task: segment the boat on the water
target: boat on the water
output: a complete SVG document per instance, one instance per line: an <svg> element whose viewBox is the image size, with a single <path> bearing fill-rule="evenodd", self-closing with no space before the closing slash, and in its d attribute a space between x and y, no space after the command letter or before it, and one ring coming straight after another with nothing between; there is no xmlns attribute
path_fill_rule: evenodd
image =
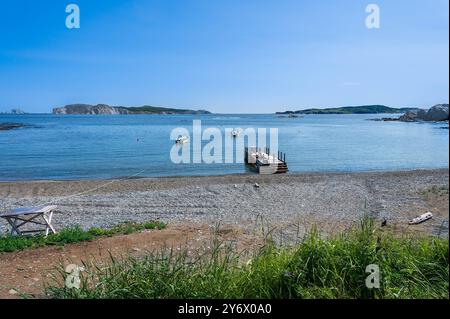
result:
<svg viewBox="0 0 450 319"><path fill-rule="evenodd" d="M411 220L409 223L411 225L419 224L424 222L432 218L433 218L433 214L431 212L427 212L427 213L421 215Z"/></svg>
<svg viewBox="0 0 450 319"><path fill-rule="evenodd" d="M238 129L234 129L231 133L232 136L235 137L239 137L241 133L242 132Z"/></svg>
<svg viewBox="0 0 450 319"><path fill-rule="evenodd" d="M189 141L189 138L186 136L182 136L178 138L177 138L175 142L177 144L183 144Z"/></svg>

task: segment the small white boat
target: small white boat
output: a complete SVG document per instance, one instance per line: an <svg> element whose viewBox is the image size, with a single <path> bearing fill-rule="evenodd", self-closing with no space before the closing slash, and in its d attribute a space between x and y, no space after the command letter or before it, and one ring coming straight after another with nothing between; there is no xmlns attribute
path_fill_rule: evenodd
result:
<svg viewBox="0 0 450 319"><path fill-rule="evenodd" d="M241 131L239 130L233 130L231 133L232 136L235 137L239 137L241 133Z"/></svg>
<svg viewBox="0 0 450 319"><path fill-rule="evenodd" d="M420 216L413 219L408 223L411 225L413 225L422 223L432 218L433 218L433 214L431 212L427 212L427 213L420 215Z"/></svg>
<svg viewBox="0 0 450 319"><path fill-rule="evenodd" d="M188 142L189 138L186 136L182 136L178 138L177 138L175 142L177 144L183 144L187 142Z"/></svg>

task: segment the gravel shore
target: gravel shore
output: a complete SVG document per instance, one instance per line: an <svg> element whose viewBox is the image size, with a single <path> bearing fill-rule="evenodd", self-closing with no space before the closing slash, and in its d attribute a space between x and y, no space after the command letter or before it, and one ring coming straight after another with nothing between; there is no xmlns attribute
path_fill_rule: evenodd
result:
<svg viewBox="0 0 450 319"><path fill-rule="evenodd" d="M0 182L0 212L17 207L50 204L58 204L58 210L54 216L54 225L58 228L78 224L84 228L97 227L106 227L125 221L144 221L158 219L169 223L227 224L242 227L250 232L273 227L283 236L289 238L300 235L314 223L325 233L343 229L358 221L366 212L379 220L388 220L388 225L402 230L410 218L431 210L435 216L432 222L412 229L431 232L444 220L448 220L448 199L449 169L396 172L291 174L279 175L234 175L203 177L154 178L127 180L93 181L60 181ZM447 189L446 198L434 198L432 203L422 192L433 187ZM6 221L0 220L0 232L4 233L7 229Z"/></svg>

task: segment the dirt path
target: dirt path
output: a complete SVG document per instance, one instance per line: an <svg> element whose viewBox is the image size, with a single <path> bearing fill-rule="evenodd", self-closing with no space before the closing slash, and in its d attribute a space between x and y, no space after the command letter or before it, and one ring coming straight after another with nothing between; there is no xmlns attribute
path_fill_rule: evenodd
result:
<svg viewBox="0 0 450 319"><path fill-rule="evenodd" d="M255 236L243 233L239 228L225 225L216 230L205 225L200 226L174 226L164 230L153 230L140 233L103 238L92 241L67 245L63 247L54 246L9 253L0 254L0 299L5 298L9 299L16 298L21 298L21 293L43 298L44 284L52 279L50 273L60 266L72 264L81 265L81 261L101 263L106 262L110 259L110 253L116 258L128 255L138 256L150 251L156 251L164 247L172 247L176 249L186 248L190 250L207 250L211 245L211 240L215 237L214 231L217 235L216 237L227 243L236 243L239 249L248 248L256 244ZM235 239L239 237L239 243Z"/></svg>

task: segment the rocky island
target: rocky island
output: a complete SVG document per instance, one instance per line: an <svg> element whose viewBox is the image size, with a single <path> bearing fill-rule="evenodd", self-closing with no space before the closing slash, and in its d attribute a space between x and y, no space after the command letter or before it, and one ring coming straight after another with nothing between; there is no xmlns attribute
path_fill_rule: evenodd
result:
<svg viewBox="0 0 450 319"><path fill-rule="evenodd" d="M133 114L210 114L210 112L203 110L198 110L180 109L159 107L149 106L133 107L115 106L110 106L106 104L88 105L90 104L72 104L62 107L53 109L53 114L81 115L110 115Z"/></svg>

